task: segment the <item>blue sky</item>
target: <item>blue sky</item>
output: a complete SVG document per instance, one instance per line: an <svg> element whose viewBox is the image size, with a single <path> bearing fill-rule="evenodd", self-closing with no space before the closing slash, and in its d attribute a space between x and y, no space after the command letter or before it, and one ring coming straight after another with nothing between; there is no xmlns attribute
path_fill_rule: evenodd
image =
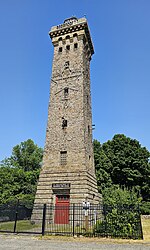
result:
<svg viewBox="0 0 150 250"><path fill-rule="evenodd" d="M12 147L30 138L39 146L44 147L47 119L50 83L53 49L48 33L51 26L63 23L64 19L74 15L79 18L85 15L88 21L95 50L91 63L91 79L93 122L96 126L92 137L97 139L102 143L112 138L116 133L122 133L129 137L137 139L141 144L150 150L150 68L150 0L79 0L73 1L27 0L23 1L17 0L0 0L0 119L0 160L11 155Z"/></svg>

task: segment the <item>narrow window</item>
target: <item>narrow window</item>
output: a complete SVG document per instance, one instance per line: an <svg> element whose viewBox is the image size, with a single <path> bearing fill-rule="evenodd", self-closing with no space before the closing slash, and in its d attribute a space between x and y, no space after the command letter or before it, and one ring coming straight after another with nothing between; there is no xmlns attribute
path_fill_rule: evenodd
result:
<svg viewBox="0 0 150 250"><path fill-rule="evenodd" d="M77 37L77 33L76 33L72 35L74 36L72 37Z"/></svg>
<svg viewBox="0 0 150 250"><path fill-rule="evenodd" d="M66 39L70 39L70 36L68 35L67 34Z"/></svg>
<svg viewBox="0 0 150 250"><path fill-rule="evenodd" d="M68 67L69 69L69 61L66 61L64 66L66 70Z"/></svg>
<svg viewBox="0 0 150 250"><path fill-rule="evenodd" d="M58 40L58 41L62 41L62 37L61 36Z"/></svg>
<svg viewBox="0 0 150 250"><path fill-rule="evenodd" d="M77 49L78 47L78 43L75 43L74 45L74 49Z"/></svg>
<svg viewBox="0 0 150 250"><path fill-rule="evenodd" d="M60 163L62 166L67 164L67 151L60 151Z"/></svg>
<svg viewBox="0 0 150 250"><path fill-rule="evenodd" d="M90 135L90 126L88 124L88 135Z"/></svg>
<svg viewBox="0 0 150 250"><path fill-rule="evenodd" d="M66 48L67 51L71 50L70 49L70 45L67 45Z"/></svg>
<svg viewBox="0 0 150 250"><path fill-rule="evenodd" d="M62 52L62 47L59 47L59 52Z"/></svg>
<svg viewBox="0 0 150 250"><path fill-rule="evenodd" d="M63 129L67 127L67 121L63 116L62 118L62 127Z"/></svg>
<svg viewBox="0 0 150 250"><path fill-rule="evenodd" d="M87 105L89 102L89 96L87 94Z"/></svg>
<svg viewBox="0 0 150 250"><path fill-rule="evenodd" d="M67 88L64 88L64 98L67 98L69 93L69 88L65 87Z"/></svg>

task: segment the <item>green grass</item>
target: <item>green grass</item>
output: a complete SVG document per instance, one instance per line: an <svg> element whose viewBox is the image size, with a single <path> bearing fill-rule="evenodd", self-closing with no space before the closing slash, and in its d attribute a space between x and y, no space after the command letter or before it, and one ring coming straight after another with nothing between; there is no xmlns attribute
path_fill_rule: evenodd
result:
<svg viewBox="0 0 150 250"><path fill-rule="evenodd" d="M26 220L20 220L22 221L17 221L16 232L19 231L28 231L30 230L34 232L35 231L41 231L41 225L35 224L31 224L30 221ZM4 222L0 223L0 230L12 231L13 233L14 225L14 221L12 222ZM35 229L37 230L34 230Z"/></svg>
<svg viewBox="0 0 150 250"><path fill-rule="evenodd" d="M41 232L42 228L42 225L40 224L33 224L29 221L31 220L20 220L22 221L17 221L16 230L16 232L26 231L37 232ZM67 224L63 225L57 224L47 224L46 222L46 225L45 230L48 234L52 232L59 233L69 233L73 231L72 225ZM14 221L12 222L1 222L0 225L0 230L9 231L13 232L14 228ZM86 233L84 228L80 226L81 227L75 227L74 229L76 234Z"/></svg>
<svg viewBox="0 0 150 250"><path fill-rule="evenodd" d="M6 230L13 231L14 226L14 222L1 222L0 225L0 230Z"/></svg>
<svg viewBox="0 0 150 250"><path fill-rule="evenodd" d="M61 233L68 233L73 232L73 228L72 225L67 224L61 225L63 224L50 224L46 226L46 231L48 234L53 232L54 234L54 232L57 233L57 232L59 233L63 232ZM75 233L82 233L86 231L81 227L75 227L74 230Z"/></svg>

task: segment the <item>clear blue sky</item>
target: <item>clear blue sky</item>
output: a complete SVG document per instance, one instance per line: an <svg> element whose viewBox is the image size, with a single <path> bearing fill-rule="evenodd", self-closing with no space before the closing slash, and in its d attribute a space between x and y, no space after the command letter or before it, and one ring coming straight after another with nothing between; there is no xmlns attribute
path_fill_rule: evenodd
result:
<svg viewBox="0 0 150 250"><path fill-rule="evenodd" d="M90 28L95 50L91 63L91 78L93 122L96 126L93 136L102 143L112 138L116 133L122 133L132 138L139 140L141 144L150 150L150 0L79 0L73 1L65 0L61 1L39 0L0 0L0 119L0 160L10 156L12 148L15 145L30 138L39 146L44 147L47 119L51 70L52 63L53 49L48 33L51 26L60 24L67 18L73 15L77 17L82 17L86 14Z"/></svg>

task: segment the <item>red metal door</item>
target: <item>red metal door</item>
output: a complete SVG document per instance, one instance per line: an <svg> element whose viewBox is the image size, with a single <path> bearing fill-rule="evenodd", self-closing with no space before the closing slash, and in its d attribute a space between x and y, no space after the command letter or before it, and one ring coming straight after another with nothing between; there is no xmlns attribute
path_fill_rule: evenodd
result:
<svg viewBox="0 0 150 250"><path fill-rule="evenodd" d="M55 214L54 223L57 224L68 224L69 222L69 197L70 199L69 195L57 195L56 198L55 210Z"/></svg>

